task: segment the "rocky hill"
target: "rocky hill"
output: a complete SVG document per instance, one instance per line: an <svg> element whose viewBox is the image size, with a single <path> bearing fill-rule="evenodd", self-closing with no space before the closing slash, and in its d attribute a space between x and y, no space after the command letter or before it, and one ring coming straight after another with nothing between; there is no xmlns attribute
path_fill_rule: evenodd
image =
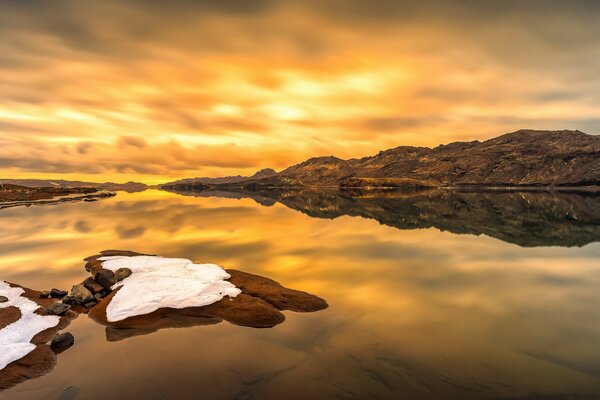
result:
<svg viewBox="0 0 600 400"><path fill-rule="evenodd" d="M403 146L380 152L374 156L345 160L332 156L312 158L270 176L251 177L233 182L198 182L207 185L229 185L248 187L405 187L413 188L459 186L600 186L600 136L589 135L579 131L550 131L520 130L484 141L458 142L432 148ZM177 187L177 182L165 186Z"/></svg>
<svg viewBox="0 0 600 400"><path fill-rule="evenodd" d="M168 183L161 186L190 186L199 187L197 186L225 185L236 184L251 180L257 180L272 177L277 174L275 170L269 168L265 168L257 172L251 176L243 176L239 175L213 178L209 177L204 177L188 178Z"/></svg>

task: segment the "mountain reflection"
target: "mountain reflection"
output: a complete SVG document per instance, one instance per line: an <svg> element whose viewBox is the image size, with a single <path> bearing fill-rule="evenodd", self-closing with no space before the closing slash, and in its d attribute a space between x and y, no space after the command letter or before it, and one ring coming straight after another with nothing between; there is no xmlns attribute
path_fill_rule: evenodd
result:
<svg viewBox="0 0 600 400"><path fill-rule="evenodd" d="M411 229L435 228L457 234L485 235L524 247L549 246L579 247L600 240L600 194L580 192L515 191L485 192L438 190L412 192L352 190L340 191L327 191L311 189L299 190L268 189L264 190L230 189L233 191L172 191L181 195L206 197L211 196L237 198L248 197L263 205L268 206L278 202L312 217L333 219L345 215L374 219L382 224L404 230Z"/></svg>

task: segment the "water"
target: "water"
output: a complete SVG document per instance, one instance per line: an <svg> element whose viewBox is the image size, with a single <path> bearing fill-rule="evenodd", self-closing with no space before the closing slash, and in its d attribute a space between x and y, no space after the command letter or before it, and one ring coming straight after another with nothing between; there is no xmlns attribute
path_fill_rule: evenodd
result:
<svg viewBox="0 0 600 400"><path fill-rule="evenodd" d="M2 399L302 399L409 399L600 398L600 197L571 194L524 193L452 194L429 193L418 197L399 193L277 193L229 194L224 198L222 193L185 193L191 196L151 190L94 202L13 208L0 211L0 278L34 289L67 288L87 277L81 259L105 249L124 249L215 263L272 278L286 286L315 294L328 300L328 310L305 314L286 312L286 322L271 329L256 329L224 323L166 330L118 341L107 341L105 329L82 314L66 329L76 337L75 345L58 356L57 364L43 375L0 393Z"/></svg>

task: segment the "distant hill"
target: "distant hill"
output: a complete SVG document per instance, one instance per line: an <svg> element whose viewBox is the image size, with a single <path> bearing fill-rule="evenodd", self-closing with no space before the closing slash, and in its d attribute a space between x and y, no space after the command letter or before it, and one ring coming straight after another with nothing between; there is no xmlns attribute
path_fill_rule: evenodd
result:
<svg viewBox="0 0 600 400"><path fill-rule="evenodd" d="M188 185L259 187L407 187L412 188L458 186L600 186L600 137L577 131L550 131L520 130L484 141L457 142L432 148L404 146L382 151L375 156L346 160L331 156L312 158L274 174L260 177L256 176L221 182L217 180L188 182ZM163 186L178 188L178 183L174 182Z"/></svg>
<svg viewBox="0 0 600 400"><path fill-rule="evenodd" d="M147 185L137 182L117 183L107 182L103 183L79 181L59 180L26 179L0 179L0 184L11 184L20 186L36 188L43 187L68 188L94 188L112 191L116 191L137 192L147 190Z"/></svg>
<svg viewBox="0 0 600 400"><path fill-rule="evenodd" d="M254 175L245 177L240 175L214 178L206 177L188 178L161 185L162 186L181 186L224 185L235 184L251 180L261 179L271 177L277 174L275 170L269 168L265 168L255 173Z"/></svg>

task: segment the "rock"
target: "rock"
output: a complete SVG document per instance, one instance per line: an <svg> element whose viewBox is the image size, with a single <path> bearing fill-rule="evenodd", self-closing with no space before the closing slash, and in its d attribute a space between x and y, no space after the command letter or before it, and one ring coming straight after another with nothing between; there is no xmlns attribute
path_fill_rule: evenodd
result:
<svg viewBox="0 0 600 400"><path fill-rule="evenodd" d="M46 298L50 297L50 293L52 292L48 291L41 291L40 294L40 298Z"/></svg>
<svg viewBox="0 0 600 400"><path fill-rule="evenodd" d="M62 298L64 297L69 293L66 291L54 288L52 288L49 294L51 298Z"/></svg>
<svg viewBox="0 0 600 400"><path fill-rule="evenodd" d="M70 305L58 302L52 304L45 310L50 314L55 315L59 315L59 316L64 314L70 309Z"/></svg>
<svg viewBox="0 0 600 400"><path fill-rule="evenodd" d="M5 296L0 296L0 303L4 303L9 301L9 299Z"/></svg>
<svg viewBox="0 0 600 400"><path fill-rule="evenodd" d="M80 304L84 304L89 302L93 300L94 298L92 293L86 288L83 285L79 284L78 285L74 285L71 291L71 296L74 297L75 301Z"/></svg>
<svg viewBox="0 0 600 400"><path fill-rule="evenodd" d="M88 277L83 283L84 287L85 287L93 293L91 294L95 294L100 292L104 289L102 285L101 285L92 278Z"/></svg>
<svg viewBox="0 0 600 400"><path fill-rule="evenodd" d="M97 300L95 301L100 301L102 298L103 297L101 293L96 293L94 296L94 298Z"/></svg>
<svg viewBox="0 0 600 400"><path fill-rule="evenodd" d="M104 289L111 290L111 288L116 282L115 274L112 271L108 270L102 270L98 272L94 275L94 280L101 285Z"/></svg>
<svg viewBox="0 0 600 400"><path fill-rule="evenodd" d="M89 308L91 308L97 304L97 301L93 300L89 302L84 304L84 307Z"/></svg>
<svg viewBox="0 0 600 400"><path fill-rule="evenodd" d="M67 332L63 333L61 333L57 335L52 339L51 343L51 347L54 348L63 348L70 347L74 342L74 338L72 334Z"/></svg>
<svg viewBox="0 0 600 400"><path fill-rule="evenodd" d="M119 282L128 277L132 274L132 273L131 269L127 268L120 268L115 271L115 277L117 282Z"/></svg>
<svg viewBox="0 0 600 400"><path fill-rule="evenodd" d="M72 304L76 303L76 302L73 296L66 296L62 299L62 303L67 304Z"/></svg>

